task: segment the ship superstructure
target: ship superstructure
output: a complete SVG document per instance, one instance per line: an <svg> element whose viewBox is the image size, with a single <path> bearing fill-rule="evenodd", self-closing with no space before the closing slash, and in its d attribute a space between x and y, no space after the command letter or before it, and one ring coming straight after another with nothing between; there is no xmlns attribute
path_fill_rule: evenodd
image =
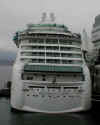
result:
<svg viewBox="0 0 100 125"><path fill-rule="evenodd" d="M81 49L81 35L79 34L73 33L70 31L68 29L65 25L55 23L53 14L51 14L51 22L47 21L46 23L45 19L45 15L44 13L41 23L37 24L28 24L26 30L19 32L16 33L14 37L14 41L19 48L18 54L13 70L13 77L12 81L13 81L12 87L11 98L11 103L12 107L21 110L42 112L49 113L59 113L77 111L85 110L89 108L90 108L90 81L89 72L84 60Z"/></svg>

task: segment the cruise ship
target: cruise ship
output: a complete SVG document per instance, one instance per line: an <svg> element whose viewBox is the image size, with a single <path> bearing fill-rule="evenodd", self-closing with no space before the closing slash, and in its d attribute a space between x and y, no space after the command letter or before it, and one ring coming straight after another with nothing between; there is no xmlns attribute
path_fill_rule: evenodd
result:
<svg viewBox="0 0 100 125"><path fill-rule="evenodd" d="M100 15L99 15L95 17L95 19L92 30L92 42L94 46L95 51L96 50L100 49Z"/></svg>
<svg viewBox="0 0 100 125"><path fill-rule="evenodd" d="M82 42L81 41L81 35L76 33L72 33L68 28L68 27L62 24L59 24L55 23L55 18L53 13L50 14L50 18L46 18L46 13L43 13L43 14L42 18L40 22L36 24L28 24L25 30L21 31L15 33L14 37L14 41L17 46L19 51L18 52L17 57L15 63L13 67L12 81L11 94L11 109L16 109L22 111L34 112L51 113L60 113L73 112L84 111L90 109L91 105L91 85L90 74L87 66L84 59L81 47Z"/></svg>
<svg viewBox="0 0 100 125"><path fill-rule="evenodd" d="M92 42L94 46L93 50L94 54L94 73L93 71L94 75L93 90L95 92L100 94L100 15L97 15L95 18L95 19L92 30Z"/></svg>

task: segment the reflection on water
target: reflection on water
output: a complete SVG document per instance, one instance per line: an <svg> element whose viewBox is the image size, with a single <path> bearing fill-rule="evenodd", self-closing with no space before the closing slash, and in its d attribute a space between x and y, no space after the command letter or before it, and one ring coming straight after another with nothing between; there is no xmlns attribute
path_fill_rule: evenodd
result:
<svg viewBox="0 0 100 125"><path fill-rule="evenodd" d="M96 123L99 123L99 115L95 115L97 114L95 112L81 113L73 113L57 115L53 115L38 113L34 113L18 112L11 112L10 109L10 103L9 99L1 98L0 99L0 125L2 122L2 125L54 125L52 124L57 125L96 125Z"/></svg>

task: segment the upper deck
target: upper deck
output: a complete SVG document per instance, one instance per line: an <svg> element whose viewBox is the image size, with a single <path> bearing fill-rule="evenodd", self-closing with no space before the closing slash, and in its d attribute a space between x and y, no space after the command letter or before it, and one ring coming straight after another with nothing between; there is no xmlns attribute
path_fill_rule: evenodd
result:
<svg viewBox="0 0 100 125"><path fill-rule="evenodd" d="M21 41L29 39L37 38L41 38L56 39L63 39L67 40L66 39L70 41L73 40L77 40L78 42L81 41L81 37L80 34L73 33L70 31L68 29L65 25L57 24L28 24L26 29L22 31L16 32L13 38L14 41L18 48L20 46L18 45L22 42Z"/></svg>
<svg viewBox="0 0 100 125"><path fill-rule="evenodd" d="M14 39L13 39L19 49L17 61L25 62L29 62L33 64L37 64L41 65L45 64L49 65L53 64L60 65L70 65L68 64L77 65L75 64L81 65L83 60L82 58L81 45L81 38L80 34L72 33L65 25L53 23L48 23L42 22L38 24L28 24L26 29L22 31L18 32L15 33Z"/></svg>

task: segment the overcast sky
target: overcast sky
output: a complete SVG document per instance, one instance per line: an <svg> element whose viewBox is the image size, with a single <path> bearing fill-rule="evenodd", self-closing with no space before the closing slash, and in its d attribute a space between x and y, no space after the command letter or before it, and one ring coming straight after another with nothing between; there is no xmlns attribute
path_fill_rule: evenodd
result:
<svg viewBox="0 0 100 125"><path fill-rule="evenodd" d="M99 13L100 15L100 0L0 0L0 49L7 49L12 51L16 51L17 50L12 40L13 36L14 33L18 30L23 30L28 23L35 23L40 21L41 15L44 12L51 13L49 12L54 12L58 23L62 23L66 25L67 25L67 27L74 32L81 33L82 33L83 28L85 28L89 35L90 36L91 36L92 24L94 23L94 19Z"/></svg>

